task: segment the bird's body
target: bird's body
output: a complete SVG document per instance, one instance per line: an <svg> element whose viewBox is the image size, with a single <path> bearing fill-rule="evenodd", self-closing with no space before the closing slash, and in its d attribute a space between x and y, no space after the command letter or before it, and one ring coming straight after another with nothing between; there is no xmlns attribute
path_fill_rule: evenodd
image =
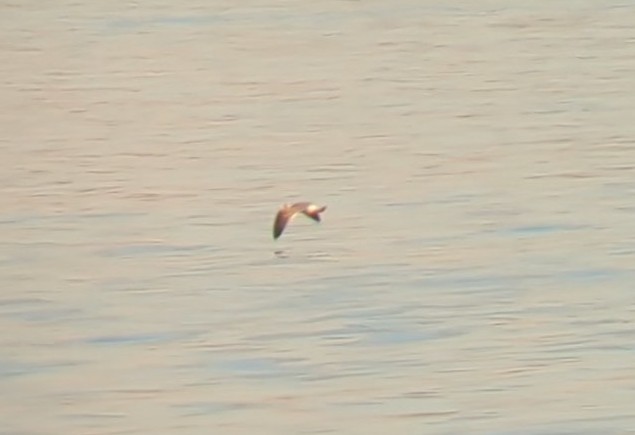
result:
<svg viewBox="0 0 635 435"><path fill-rule="evenodd" d="M320 222L320 213L326 209L326 205L321 207L309 202L300 202L293 204L284 204L277 213L274 221L273 232L273 238L275 239L279 238L289 221L299 213L303 213L303 214L317 222Z"/></svg>

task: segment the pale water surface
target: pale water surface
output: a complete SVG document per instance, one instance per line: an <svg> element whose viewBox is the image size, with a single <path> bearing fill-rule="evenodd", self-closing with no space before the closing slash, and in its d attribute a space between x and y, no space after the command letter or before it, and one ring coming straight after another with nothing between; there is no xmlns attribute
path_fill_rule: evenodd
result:
<svg viewBox="0 0 635 435"><path fill-rule="evenodd" d="M5 2L1 7L0 113L2 158L0 208L0 435L84 434L635 434L635 5L628 1L395 1L297 0L94 2ZM279 203L309 199L329 206L321 226L298 218L278 242L271 240L271 222Z"/></svg>

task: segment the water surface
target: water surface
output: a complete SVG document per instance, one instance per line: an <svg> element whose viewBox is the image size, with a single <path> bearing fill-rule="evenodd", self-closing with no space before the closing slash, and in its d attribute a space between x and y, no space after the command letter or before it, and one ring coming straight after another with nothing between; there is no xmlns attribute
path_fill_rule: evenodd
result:
<svg viewBox="0 0 635 435"><path fill-rule="evenodd" d="M466 5L423 1L367 2L330 1L164 2L157 0L140 4L23 3L3 6L1 147L0 278L0 389L1 434L307 434L464 433L487 434L635 434L635 322L635 206L634 7L624 2L574 0L534 4L494 0ZM322 225L297 218L277 243L271 240L271 223L278 204L298 199L328 204Z"/></svg>

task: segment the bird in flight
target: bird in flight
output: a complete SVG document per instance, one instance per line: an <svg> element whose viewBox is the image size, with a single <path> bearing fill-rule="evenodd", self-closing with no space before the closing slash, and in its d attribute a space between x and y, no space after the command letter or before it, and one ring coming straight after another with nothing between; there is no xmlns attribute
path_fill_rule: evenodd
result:
<svg viewBox="0 0 635 435"><path fill-rule="evenodd" d="M291 205L285 204L282 206L276 215L273 228L273 239L278 239L284 230L288 222L294 218L298 213L302 213L317 222L320 222L320 213L326 209L326 205L321 207L309 202L299 202Z"/></svg>

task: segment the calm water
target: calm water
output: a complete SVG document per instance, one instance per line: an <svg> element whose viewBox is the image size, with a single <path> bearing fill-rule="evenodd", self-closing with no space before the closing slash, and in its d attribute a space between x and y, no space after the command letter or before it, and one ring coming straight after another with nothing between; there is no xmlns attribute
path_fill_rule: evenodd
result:
<svg viewBox="0 0 635 435"><path fill-rule="evenodd" d="M635 434L635 5L620 0L530 2L334 1L151 1L145 2L20 2L1 6L2 192L0 196L0 435L86 434ZM320 226L299 217L277 243L271 240L272 217L281 202L309 199L329 206Z"/></svg>

